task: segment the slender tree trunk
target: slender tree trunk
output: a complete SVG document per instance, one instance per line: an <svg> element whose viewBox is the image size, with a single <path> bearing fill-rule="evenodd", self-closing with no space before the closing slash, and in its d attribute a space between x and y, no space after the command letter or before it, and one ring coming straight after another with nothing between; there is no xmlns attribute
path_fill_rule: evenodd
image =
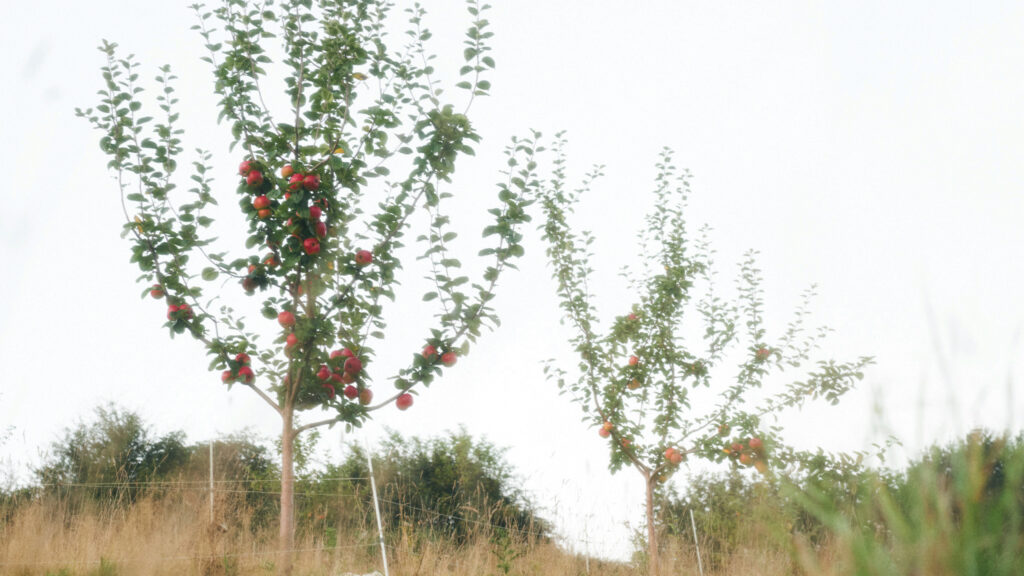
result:
<svg viewBox="0 0 1024 576"><path fill-rule="evenodd" d="M659 560L658 549L657 528L655 520L654 505L654 486L657 479L652 473L645 474L646 486L646 516L648 532L648 572L649 576L659 576Z"/></svg>
<svg viewBox="0 0 1024 576"><path fill-rule="evenodd" d="M278 547L278 567L277 572L279 576L291 576L293 567L293 553L295 537L294 510L294 473L293 466L294 432L293 427L294 407L288 400L282 408L282 414L281 477L280 524Z"/></svg>

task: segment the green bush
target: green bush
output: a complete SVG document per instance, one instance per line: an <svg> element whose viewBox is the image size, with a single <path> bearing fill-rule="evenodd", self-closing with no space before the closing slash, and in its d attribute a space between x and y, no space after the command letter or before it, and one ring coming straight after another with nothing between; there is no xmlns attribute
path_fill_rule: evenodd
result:
<svg viewBox="0 0 1024 576"><path fill-rule="evenodd" d="M433 439L405 438L395 432L386 438L374 456L375 475L386 529L393 537L442 538L464 542L475 529L501 528L519 536L547 536L550 526L534 517L533 506L518 490L511 467L504 458L504 451L461 430ZM188 444L181 430L158 436L133 412L110 405L96 409L94 420L70 428L52 447L47 460L36 471L38 486L0 492L0 519L9 519L19 504L37 497L59 497L69 503L95 502L104 506L129 504L143 494L157 496L184 488L205 490L209 472L209 442ZM314 470L310 457L318 437L313 433L297 444L296 508L299 528L330 540L343 530L375 527L365 451L354 444L342 460ZM280 474L273 448L243 432L214 441L214 470L219 489L249 511L250 530L257 531L271 527L279 512ZM69 514L78 506L68 506Z"/></svg>
<svg viewBox="0 0 1024 576"><path fill-rule="evenodd" d="M96 420L89 424L83 423L66 430L63 439L53 443L49 460L35 471L38 482L49 492L70 489L75 498L84 496L105 500L133 499L145 488L144 483L157 481L175 475L188 463L191 451L184 443L184 433L178 430L156 438L137 414L109 405L95 409Z"/></svg>
<svg viewBox="0 0 1024 576"><path fill-rule="evenodd" d="M515 486L513 471L504 458L504 451L485 440L474 440L464 429L441 437L427 439L405 438L396 432L387 437L372 458L384 523L389 525L391 534L412 533L464 542L473 531L499 527L513 533L528 532L535 536L546 536L550 527L535 516L533 506ZM372 523L369 477L365 451L354 445L344 461L310 477L311 486L319 493L351 497L366 504L355 508L355 514L346 519L339 518L341 511L336 509L305 512L316 516L323 516L328 524L342 520Z"/></svg>

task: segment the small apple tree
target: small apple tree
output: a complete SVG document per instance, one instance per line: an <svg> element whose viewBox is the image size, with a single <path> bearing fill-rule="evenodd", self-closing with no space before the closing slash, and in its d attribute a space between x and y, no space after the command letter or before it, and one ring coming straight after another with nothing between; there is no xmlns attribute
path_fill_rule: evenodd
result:
<svg viewBox="0 0 1024 576"><path fill-rule="evenodd" d="M425 45L432 35L424 26L424 10L417 3L408 9L407 43L397 49L385 30L394 6L387 0L287 0L281 3L227 0L214 9L193 5L220 99L220 119L231 125L231 148L243 151L233 190L247 229L216 229L225 236L246 237L244 253L230 256L215 249L209 208L225 197L214 193L214 175L228 172L211 164L212 153L199 149L185 177L193 187L183 195L177 187L182 146L172 73L165 65L156 78L158 119L143 115L138 67L132 56L118 58L113 42L100 46L107 58L100 105L77 112L103 133L100 144L117 176L126 221L124 228L148 295L168 302L165 326L172 336L185 333L202 342L226 386L241 386L258 394L282 419L279 572L290 574L294 544L294 442L299 433L321 426L359 426L376 410L393 403L401 410L411 407L414 394L456 363L483 329L499 323L491 306L499 276L523 254L519 229L529 218L525 211L535 186L535 132L527 140L513 138L506 150L509 163L482 236L493 240L480 254L491 259L475 284L459 272L461 262L448 250L456 235L443 208L452 194L444 190L460 155L474 153L471 144L479 139L466 114L475 97L487 95L493 60L489 55L487 5L468 0L470 24L465 41L461 107L446 103ZM395 299L407 231L421 225L419 257L429 262L431 287L422 299L437 307L436 325L423 327L423 343L389 379L395 389L374 399L371 376L376 343L386 341L384 304ZM277 337L269 342L212 293L215 289L254 297ZM264 99L271 68L285 71L282 86L288 100L286 119L274 118ZM276 64L263 46L276 37L283 48ZM299 418L314 411L326 415L320 419Z"/></svg>
<svg viewBox="0 0 1024 576"><path fill-rule="evenodd" d="M639 236L645 260L642 270L624 272L639 300L615 318L605 332L600 330L597 310L592 300L591 233L574 231L568 220L581 196L602 173L599 167L588 174L581 188L570 192L566 187L564 140L558 139L553 177L539 196L546 218L542 228L564 318L575 330L571 341L579 355L575 378L549 360L544 371L580 406L601 437L610 439L610 468L613 473L629 465L643 476L646 486L648 572L658 575L658 546L655 499L658 488L689 457L754 467L767 476L784 452L777 438L779 429L771 419L784 409L802 406L809 399L824 398L834 404L862 377L862 369L872 361L865 357L849 362L819 361L803 378L772 394L757 394L770 373L803 367L827 329L808 332L803 328L812 291L807 291L793 321L783 333L771 338L763 323L760 273L752 250L741 263L737 300L727 299L716 293L706 227L695 242L688 236L685 218L690 176L676 169L670 150L661 154L656 181L656 201ZM742 357L730 382L720 382L717 372L732 345L740 346Z"/></svg>

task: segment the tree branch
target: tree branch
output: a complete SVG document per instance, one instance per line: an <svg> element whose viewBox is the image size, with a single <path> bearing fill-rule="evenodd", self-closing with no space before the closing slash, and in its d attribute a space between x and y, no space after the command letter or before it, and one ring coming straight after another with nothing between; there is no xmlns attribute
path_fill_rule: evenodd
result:
<svg viewBox="0 0 1024 576"><path fill-rule="evenodd" d="M330 424L341 421L341 416L337 416L332 418L314 422L309 423L298 427L294 429L293 434L293 438L298 436L303 431L321 426Z"/></svg>
<svg viewBox="0 0 1024 576"><path fill-rule="evenodd" d="M253 384L245 384L252 389L279 414L282 414L282 408L262 390Z"/></svg>

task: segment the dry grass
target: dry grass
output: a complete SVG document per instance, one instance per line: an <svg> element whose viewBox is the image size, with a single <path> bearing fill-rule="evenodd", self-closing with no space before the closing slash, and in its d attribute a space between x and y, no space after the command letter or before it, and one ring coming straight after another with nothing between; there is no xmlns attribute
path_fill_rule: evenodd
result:
<svg viewBox="0 0 1024 576"><path fill-rule="evenodd" d="M259 525L241 493L218 493L214 525L210 524L207 494L198 489L176 488L158 495L141 495L134 503L47 496L4 509L0 503L0 576L164 576L273 576L276 556L276 526ZM396 576L433 575L464 576L518 575L583 576L611 576L645 574L644 566L601 561L571 554L548 541L511 536L503 542L489 525L481 524L463 545L427 537L405 521L390 531L388 553L390 573ZM344 513L347 529L336 529L315 518L300 518L295 558L296 576L367 574L381 569L380 549L371 511L351 509ZM725 557L709 558L708 546L704 544L704 576L773 576L826 573L816 567L835 565L831 551L816 551L775 532L767 518L744 523ZM699 576L696 550L683 539L666 537L660 562L663 575ZM339 498L339 506L352 500ZM502 556L511 561L502 567Z"/></svg>
<svg viewBox="0 0 1024 576"><path fill-rule="evenodd" d="M254 528L251 514L240 499L226 495L217 501L215 526L209 524L208 502L202 493L184 490L157 497L140 497L134 504L100 505L92 501L78 502L50 497L36 500L17 507L0 528L0 575L106 576L123 575L186 576L271 575L276 552L276 531L271 528ZM490 528L484 527L461 546L420 537L410 532L400 532L388 551L390 572L396 576L431 575L473 576L506 573L498 564L500 546L494 543ZM366 574L382 568L376 532L373 526L358 527L341 533L332 547L333 533L302 524L296 547L296 575ZM506 549L520 554L509 565L510 574L586 575L586 559L566 553L551 542L530 542L512 537ZM591 560L589 574L611 576L636 572L623 565Z"/></svg>

